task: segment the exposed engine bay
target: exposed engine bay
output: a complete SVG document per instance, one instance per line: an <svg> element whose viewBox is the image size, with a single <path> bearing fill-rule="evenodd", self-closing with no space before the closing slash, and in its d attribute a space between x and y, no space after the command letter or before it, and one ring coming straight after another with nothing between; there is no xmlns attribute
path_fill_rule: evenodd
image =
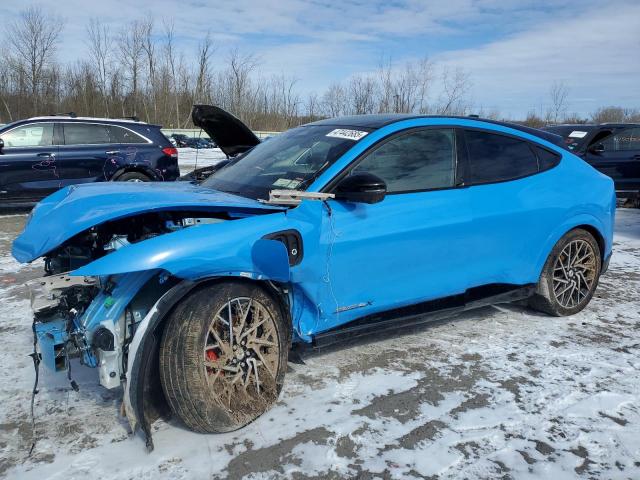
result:
<svg viewBox="0 0 640 480"><path fill-rule="evenodd" d="M52 275L72 271L117 249L130 244L137 243L156 236L172 232L195 225L217 223L230 219L227 213L219 213L207 215L203 212L152 212L112 221L91 228L73 237L44 257L46 275Z"/></svg>
<svg viewBox="0 0 640 480"><path fill-rule="evenodd" d="M81 364L99 369L100 383L107 388L119 387L126 378L128 346L139 324L160 296L175 284L176 280L165 272L151 271L103 277L71 276L67 273L128 245L197 225L217 223L231 219L226 212L208 214L204 212L175 212L146 213L109 222L91 228L75 236L45 256L45 276L30 283L31 304L34 315L34 333L38 341L40 358L50 370L68 375L72 388L77 388L72 379L70 359L79 358Z"/></svg>

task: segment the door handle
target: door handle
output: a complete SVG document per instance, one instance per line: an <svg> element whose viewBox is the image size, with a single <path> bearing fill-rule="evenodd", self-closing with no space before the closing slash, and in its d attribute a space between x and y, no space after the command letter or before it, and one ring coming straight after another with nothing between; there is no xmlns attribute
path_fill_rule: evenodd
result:
<svg viewBox="0 0 640 480"><path fill-rule="evenodd" d="M51 157L55 157L55 153L40 153L36 155L39 157L45 157L49 158Z"/></svg>
<svg viewBox="0 0 640 480"><path fill-rule="evenodd" d="M105 154L110 155L114 155L119 153L119 150L112 150L110 151L106 151Z"/></svg>
<svg viewBox="0 0 640 480"><path fill-rule="evenodd" d="M632 158L635 160L640 160L640 155L634 155Z"/></svg>

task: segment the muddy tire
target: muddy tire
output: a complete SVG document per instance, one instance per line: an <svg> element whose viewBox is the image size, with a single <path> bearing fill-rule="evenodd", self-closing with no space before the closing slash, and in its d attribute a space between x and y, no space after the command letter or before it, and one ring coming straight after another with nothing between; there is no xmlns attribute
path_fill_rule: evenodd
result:
<svg viewBox="0 0 640 480"><path fill-rule="evenodd" d="M529 306L535 309L554 316L563 316L572 315L582 310L590 301L597 286L601 270L601 253L598 243L590 233L581 229L576 229L569 232L557 242L546 261L537 288L536 293L529 301Z"/></svg>
<svg viewBox="0 0 640 480"><path fill-rule="evenodd" d="M148 182L152 180L146 175L142 173L138 172L126 172L118 177L115 181L136 182Z"/></svg>
<svg viewBox="0 0 640 480"><path fill-rule="evenodd" d="M171 409L191 430L204 433L228 432L245 426L269 409L276 401L283 385L290 339L289 326L285 324L280 308L271 295L255 284L239 281L226 281L204 287L193 292L180 302L171 314L163 334L159 358L161 383Z"/></svg>

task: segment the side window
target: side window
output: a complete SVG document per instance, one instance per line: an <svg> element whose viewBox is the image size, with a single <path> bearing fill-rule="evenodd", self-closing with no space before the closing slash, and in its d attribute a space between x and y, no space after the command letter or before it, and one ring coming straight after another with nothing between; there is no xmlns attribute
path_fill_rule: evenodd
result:
<svg viewBox="0 0 640 480"><path fill-rule="evenodd" d="M6 133L0 135L3 140L6 147L27 147L31 148L36 147L49 146L53 144L53 139L54 123L35 123L26 125L20 126Z"/></svg>
<svg viewBox="0 0 640 480"><path fill-rule="evenodd" d="M560 155L556 153L540 147L535 146L534 149L538 158L539 170L544 171L552 168L559 164L561 157Z"/></svg>
<svg viewBox="0 0 640 480"><path fill-rule="evenodd" d="M501 135L478 131L466 130L465 135L469 158L470 177L469 183L476 184L487 183L514 179L533 174L538 172L538 163L535 155L527 142Z"/></svg>
<svg viewBox="0 0 640 480"><path fill-rule="evenodd" d="M640 127L627 129L614 135L609 136L601 142L605 149L605 151L617 151L640 150Z"/></svg>
<svg viewBox="0 0 640 480"><path fill-rule="evenodd" d="M376 175L386 181L388 193L397 193L450 187L454 186L456 156L455 133L453 129L426 129L405 134L388 141L372 152L356 166L352 173L365 171Z"/></svg>
<svg viewBox="0 0 640 480"><path fill-rule="evenodd" d="M69 123L64 123L64 129L65 145L83 145L106 144L111 143L108 132L108 126L99 124Z"/></svg>
<svg viewBox="0 0 640 480"><path fill-rule="evenodd" d="M125 143L129 144L134 143L147 143L147 141L139 135L125 128L120 127L112 125L108 127L110 132L111 143Z"/></svg>

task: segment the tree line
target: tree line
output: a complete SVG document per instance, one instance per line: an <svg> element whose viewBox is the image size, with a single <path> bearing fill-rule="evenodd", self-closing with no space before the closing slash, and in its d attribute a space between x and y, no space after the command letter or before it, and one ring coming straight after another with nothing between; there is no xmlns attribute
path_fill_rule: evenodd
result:
<svg viewBox="0 0 640 480"><path fill-rule="evenodd" d="M90 19L85 28L86 57L71 64L63 64L56 60L65 21L34 6L23 11L17 20L8 26L0 59L5 68L0 69L0 124L31 116L72 111L84 116L113 117L136 116L142 120L163 125L168 128L187 128L191 126L190 111L194 103L216 104L232 112L255 130L283 130L316 119L341 115L391 112L460 115L473 113L492 118L500 118L498 111L474 110L469 94L471 85L470 74L462 69L442 67L426 58L397 65L386 59L373 72L352 76L341 82L331 83L324 92L302 94L295 78L284 74L262 77L259 68L259 57L236 50L221 52L207 34L192 53L185 53L179 48L173 23L156 24L151 18L133 20L117 31L99 19ZM557 122L570 117L566 113L568 89L563 83L553 83L550 93L550 107L542 114L532 113L523 121L532 125ZM637 110L609 107L594 113L592 120L605 119L609 121L640 120Z"/></svg>

